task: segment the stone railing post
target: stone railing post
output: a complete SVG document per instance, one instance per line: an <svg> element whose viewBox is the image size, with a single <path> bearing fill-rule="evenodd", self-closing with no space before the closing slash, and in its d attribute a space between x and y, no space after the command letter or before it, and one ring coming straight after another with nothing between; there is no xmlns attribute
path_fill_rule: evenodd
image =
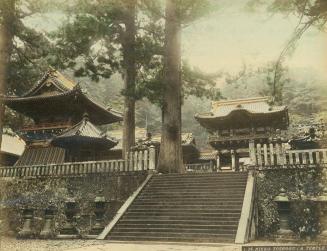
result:
<svg viewBox="0 0 327 251"><path fill-rule="evenodd" d="M249 150L251 165L256 166L257 164L256 157L255 144L254 140L250 140L249 143Z"/></svg>
<svg viewBox="0 0 327 251"><path fill-rule="evenodd" d="M231 150L231 167L232 171L236 171L236 155L235 150Z"/></svg>
<svg viewBox="0 0 327 251"><path fill-rule="evenodd" d="M149 149L149 170L155 170L156 168L156 153L155 148L154 146L150 146Z"/></svg>

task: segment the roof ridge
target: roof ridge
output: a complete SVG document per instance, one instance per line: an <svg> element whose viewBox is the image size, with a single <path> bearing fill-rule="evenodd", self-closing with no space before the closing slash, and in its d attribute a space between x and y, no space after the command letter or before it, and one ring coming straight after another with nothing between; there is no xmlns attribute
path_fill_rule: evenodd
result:
<svg viewBox="0 0 327 251"><path fill-rule="evenodd" d="M51 79L56 86L58 88L63 92L65 92L70 91L78 86L78 83L77 83L66 76L64 75L60 72L51 67L49 67L49 68L39 81L29 90L25 92L22 96L23 97L27 97L34 93L40 88L41 88L45 81L49 78ZM66 86L62 83L61 82L58 77L62 77L64 79L68 82L69 82L71 86Z"/></svg>
<svg viewBox="0 0 327 251"><path fill-rule="evenodd" d="M218 105L229 104L231 105L236 103L240 103L240 102L244 104L245 103L252 103L258 101L256 102L263 101L268 101L269 99L268 95L263 97L258 97L248 98L236 99L220 101L212 101L212 105Z"/></svg>

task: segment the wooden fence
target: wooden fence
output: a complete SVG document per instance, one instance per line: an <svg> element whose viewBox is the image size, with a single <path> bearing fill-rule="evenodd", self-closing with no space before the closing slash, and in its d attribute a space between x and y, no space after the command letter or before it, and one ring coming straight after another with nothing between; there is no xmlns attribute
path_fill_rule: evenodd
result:
<svg viewBox="0 0 327 251"><path fill-rule="evenodd" d="M252 163L260 169L287 168L298 168L313 167L319 165L323 166L327 165L327 149L316 149L294 150L288 150L286 144L257 144L255 147L253 143L252 147L250 144L250 156Z"/></svg>
<svg viewBox="0 0 327 251"><path fill-rule="evenodd" d="M138 151L130 152L127 160L110 160L98 161L76 162L57 164L36 165L24 166L18 166L0 167L0 177L30 177L53 176L74 176L92 174L127 172L146 171L151 170L155 170L156 166L155 149L151 147L149 149Z"/></svg>

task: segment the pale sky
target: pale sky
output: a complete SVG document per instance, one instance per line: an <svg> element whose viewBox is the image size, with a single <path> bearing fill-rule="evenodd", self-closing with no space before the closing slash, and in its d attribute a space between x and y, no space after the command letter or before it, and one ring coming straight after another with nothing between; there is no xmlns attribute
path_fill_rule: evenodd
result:
<svg viewBox="0 0 327 251"><path fill-rule="evenodd" d="M183 56L190 64L198 67L206 72L216 72L221 70L229 72L239 72L244 64L256 67L276 59L290 37L298 21L297 17L291 16L287 18L280 14L271 15L265 12L251 13L242 10L245 0L239 1L236 0L233 4L202 19L194 23L183 30ZM315 28L311 28L303 36L299 42L298 46L292 56L287 58L286 63L288 67L293 69L310 68L315 72L327 79L327 41L327 35Z"/></svg>
<svg viewBox="0 0 327 251"><path fill-rule="evenodd" d="M296 17L292 16L286 17L280 14L270 14L263 10L251 13L244 10L244 5L248 0L217 0L213 0L221 8L193 23L183 30L182 43L182 50L183 58L187 60L190 64L199 68L203 71L209 73L221 71L235 73L241 70L244 64L248 66L256 67L264 65L268 62L276 60L287 42L290 38L298 21ZM310 28L302 37L293 55L287 58L286 65L295 71L302 70L311 71L327 80L327 38L327 34L317 30L316 28ZM45 20L43 15L40 19L34 17L26 22L41 30L52 30L57 28L65 16L59 13L48 14Z"/></svg>

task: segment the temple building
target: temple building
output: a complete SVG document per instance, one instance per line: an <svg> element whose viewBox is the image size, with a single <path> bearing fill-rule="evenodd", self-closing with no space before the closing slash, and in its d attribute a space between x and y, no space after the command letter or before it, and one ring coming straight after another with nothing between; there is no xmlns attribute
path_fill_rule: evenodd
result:
<svg viewBox="0 0 327 251"><path fill-rule="evenodd" d="M289 126L288 110L286 106L270 106L268 97L259 97L257 98L242 99L223 101L218 101L212 102L212 108L210 112L195 115L195 119L209 132L209 143L216 151L217 169L226 169L237 170L242 164L246 164L250 154L249 149L259 143L264 144L276 142L286 142L285 131Z"/></svg>
<svg viewBox="0 0 327 251"><path fill-rule="evenodd" d="M26 148L16 165L25 165L44 164L96 160L101 160L107 151L118 144L117 140L102 134L96 126L109 124L122 121L122 117L120 113L110 108L108 109L92 100L81 88L78 84L74 82L55 70L50 69L38 83L21 97L13 96L8 96L4 98L5 104L12 109L26 116L31 119L32 123L23 127L18 133L21 138L26 142Z"/></svg>
<svg viewBox="0 0 327 251"><path fill-rule="evenodd" d="M158 156L160 147L161 139L161 134L157 133L151 134L146 128L142 128L136 127L135 130L135 149L145 147L154 146L156 150L156 153ZM196 146L196 142L194 137L192 133L182 133L181 137L182 141L182 145L183 159L184 163L191 163L197 160L199 156L199 151ZM119 129L109 131L111 136L118 140L118 144L111 149L110 149L108 158L113 159L122 159L122 148L123 130Z"/></svg>

